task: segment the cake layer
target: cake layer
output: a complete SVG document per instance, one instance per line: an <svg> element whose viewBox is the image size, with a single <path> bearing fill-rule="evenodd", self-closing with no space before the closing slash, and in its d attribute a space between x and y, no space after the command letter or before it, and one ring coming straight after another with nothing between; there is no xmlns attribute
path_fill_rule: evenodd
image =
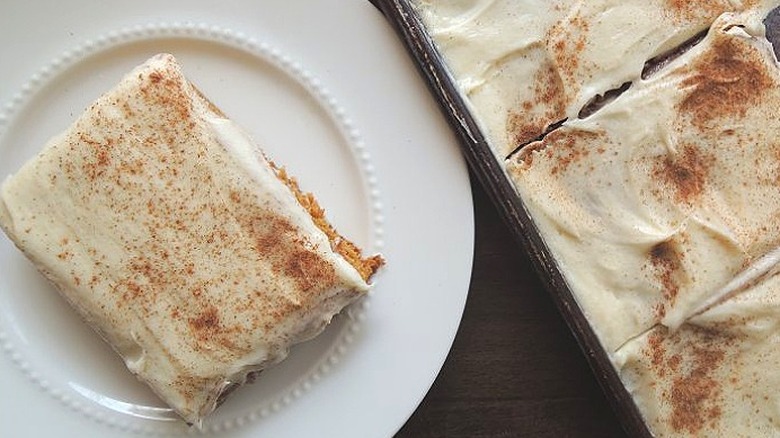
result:
<svg viewBox="0 0 780 438"><path fill-rule="evenodd" d="M723 12L753 9L763 15L780 2L776 1L700 0L681 1L661 0L478 0L466 1L414 0L414 4L449 68L456 83L472 108L472 113L480 124L490 146L499 159L503 159L520 145L535 139L551 125L564 119L575 119L583 107L596 96L640 78L646 61L663 54L704 30Z"/></svg>
<svg viewBox="0 0 780 438"><path fill-rule="evenodd" d="M189 423L197 423L214 409L224 391L244 382L247 374L282 360L291 345L317 335L337 312L369 290L367 280L381 263L381 258L362 259L355 248L330 228L312 196L300 192L292 179L268 162L254 143L186 80L172 55L157 55L132 71L114 88L99 98L70 128L50 141L42 152L5 181L0 192L0 225L12 240L55 285L82 317L113 346L131 370ZM349 262L333 248L350 250Z"/></svg>

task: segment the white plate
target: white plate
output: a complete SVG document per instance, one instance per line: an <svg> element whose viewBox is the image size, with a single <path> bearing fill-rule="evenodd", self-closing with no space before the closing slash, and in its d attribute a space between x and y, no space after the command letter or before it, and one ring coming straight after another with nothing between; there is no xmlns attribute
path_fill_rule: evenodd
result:
<svg viewBox="0 0 780 438"><path fill-rule="evenodd" d="M188 76L222 109L251 132L271 156L298 176L304 188L315 192L340 230L370 251L380 249L389 261L370 298L337 320L321 337L295 348L289 359L234 394L208 423L204 433L222 436L301 436L390 437L412 413L438 373L457 329L468 289L473 245L473 216L468 176L452 136L390 28L367 1L249 2L174 1L164 4L147 0L120 3L54 0L2 5L0 27L0 179L36 153L47 138L65 128L97 95L118 81L123 73L156 52L169 51L180 59ZM195 434L180 424L147 389L125 371L119 359L79 320L4 236L0 241L0 436L127 436Z"/></svg>

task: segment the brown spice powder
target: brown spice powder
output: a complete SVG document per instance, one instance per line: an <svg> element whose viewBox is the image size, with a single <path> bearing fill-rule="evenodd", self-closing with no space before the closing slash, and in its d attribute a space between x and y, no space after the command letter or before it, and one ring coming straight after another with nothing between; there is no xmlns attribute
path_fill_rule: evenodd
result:
<svg viewBox="0 0 780 438"><path fill-rule="evenodd" d="M731 344L731 339L698 327L685 325L675 334L664 328L655 329L648 337L647 347L644 352L650 370L656 377L652 386L659 384L661 389L660 397L670 406L670 412L666 420L673 431L698 436L706 428L713 427L722 416L723 390L720 382L715 374L726 359L726 349Z"/></svg>
<svg viewBox="0 0 780 438"><path fill-rule="evenodd" d="M676 200L681 203L692 205L700 197L705 188L706 182L709 178L709 173L714 163L715 158L706 154L697 146L690 144L683 145L677 154L659 157L653 170L653 176L665 182L673 188Z"/></svg>
<svg viewBox="0 0 780 438"><path fill-rule="evenodd" d="M652 247L648 254L648 258L653 270L661 285L663 301L656 306L656 315L659 319L665 316L666 306L674 303L679 292L680 275L682 272L682 262L683 254L678 249L678 245L672 240L657 243Z"/></svg>
<svg viewBox="0 0 780 438"><path fill-rule="evenodd" d="M692 434L696 434L707 425L709 421L717 419L721 414L721 409L718 400L722 392L719 382L710 374L718 368L726 354L721 350L705 348L694 348L692 369L686 374L677 376L673 381L669 397L672 407L672 414L670 420L672 428L677 432L686 431Z"/></svg>
<svg viewBox="0 0 780 438"><path fill-rule="evenodd" d="M708 0L666 0L666 7L673 19L679 22L685 22L711 20L726 11L728 6L727 2Z"/></svg>
<svg viewBox="0 0 780 438"><path fill-rule="evenodd" d="M774 86L772 79L763 65L763 56L752 46L729 39L715 39L711 50L691 68L695 75L682 82L682 87L689 92L679 105L680 110L690 115L693 125L701 129L706 129L714 120L725 118L744 117L748 109L760 99L765 90Z"/></svg>
<svg viewBox="0 0 780 438"><path fill-rule="evenodd" d="M549 125L565 117L566 105L568 101L560 75L553 64L548 63L535 75L532 100L522 102L517 110L510 111L507 116L506 127L510 144L510 150L527 143L542 135Z"/></svg>

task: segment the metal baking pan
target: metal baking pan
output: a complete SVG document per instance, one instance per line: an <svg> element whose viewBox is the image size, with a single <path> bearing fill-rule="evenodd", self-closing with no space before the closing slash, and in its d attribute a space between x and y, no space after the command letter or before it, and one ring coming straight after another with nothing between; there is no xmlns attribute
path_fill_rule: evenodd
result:
<svg viewBox="0 0 780 438"><path fill-rule="evenodd" d="M463 154L474 173L486 190L516 239L530 256L539 275L582 350L596 378L629 436L642 437L652 437L632 397L624 386L590 324L581 310L530 216L523 202L504 173L502 166L491 150L468 106L449 73L445 62L425 28L421 20L408 0L370 0L384 15L403 42L451 127L459 139ZM779 45L775 43L780 32L780 14L776 9L766 18L767 35L774 46L777 55Z"/></svg>

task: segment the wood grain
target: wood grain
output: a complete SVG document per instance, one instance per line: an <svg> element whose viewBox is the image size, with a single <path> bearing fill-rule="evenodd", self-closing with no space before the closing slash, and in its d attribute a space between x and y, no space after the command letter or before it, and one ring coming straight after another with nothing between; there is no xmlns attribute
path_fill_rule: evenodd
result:
<svg viewBox="0 0 780 438"><path fill-rule="evenodd" d="M472 180L475 212L475 257L468 300L462 322L449 356L433 386L417 410L398 434L398 438L484 437L625 437L580 350L534 271L530 261L517 244L479 184Z"/></svg>

